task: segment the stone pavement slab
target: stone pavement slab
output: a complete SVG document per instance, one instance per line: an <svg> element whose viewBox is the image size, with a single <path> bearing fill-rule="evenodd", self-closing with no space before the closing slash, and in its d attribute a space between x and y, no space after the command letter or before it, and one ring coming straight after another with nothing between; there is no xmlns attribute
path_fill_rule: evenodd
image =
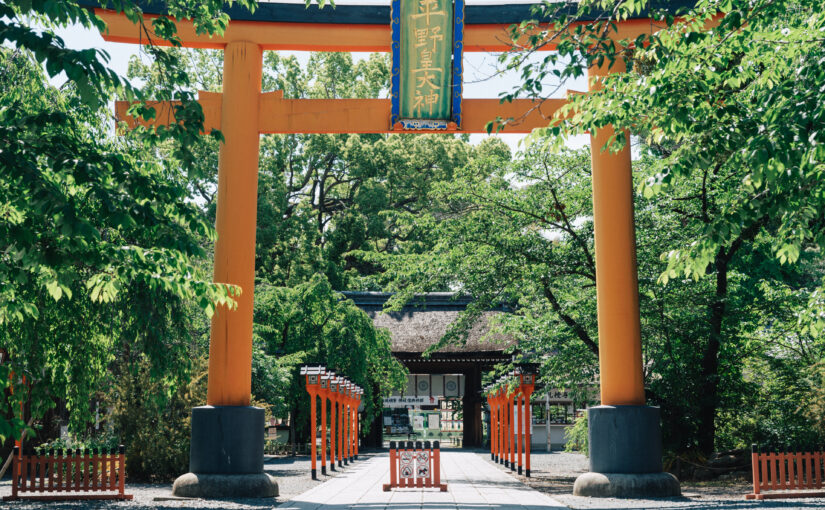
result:
<svg viewBox="0 0 825 510"><path fill-rule="evenodd" d="M442 451L441 456L442 482L448 483L448 492L443 492L433 489L397 489L387 492L382 491L382 485L389 482L389 461L387 455L380 455L371 459L357 462L343 474L296 497L277 508L284 510L476 510L548 510L568 507L549 497L527 486L483 460L480 456L472 452L452 451Z"/></svg>

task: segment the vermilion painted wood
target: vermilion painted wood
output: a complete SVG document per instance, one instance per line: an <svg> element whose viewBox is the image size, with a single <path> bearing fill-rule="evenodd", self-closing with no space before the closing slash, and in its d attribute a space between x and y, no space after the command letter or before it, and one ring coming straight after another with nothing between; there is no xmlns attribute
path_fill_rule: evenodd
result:
<svg viewBox="0 0 825 510"><path fill-rule="evenodd" d="M816 488L821 490L823 477L822 452L762 453L757 452L754 445L751 457L752 463L753 485L753 493L745 495L745 499L766 499L797 498L825 496L825 491L811 491L806 489Z"/></svg>
<svg viewBox="0 0 825 510"><path fill-rule="evenodd" d="M390 483L382 485L383 491L388 491L394 488L436 488L443 492L447 490L447 484L442 484L440 480L440 447L436 448L434 445L430 448L408 448L409 444L402 441L398 446L394 448L395 443L391 442L389 459L390 463ZM414 470L412 478L402 478L400 475L400 459L403 453L410 452L416 459L418 453L424 451L428 452L429 456L428 463L428 477L418 476L418 469Z"/></svg>
<svg viewBox="0 0 825 510"><path fill-rule="evenodd" d="M336 454L336 406L334 394L330 392L329 396L330 410L330 425L329 429L330 453L330 466L332 470L335 470L336 460L338 458Z"/></svg>
<svg viewBox="0 0 825 510"><path fill-rule="evenodd" d="M397 467L397 449L390 449L390 486L398 486ZM384 491L387 491L388 489L384 487Z"/></svg>
<svg viewBox="0 0 825 510"><path fill-rule="evenodd" d="M520 472L523 467L522 457L523 435L524 416L523 413L523 400L521 394L517 394L515 398L515 407L517 411L518 417L516 425L516 431L515 435L516 439L516 451L517 465Z"/></svg>
<svg viewBox="0 0 825 510"><path fill-rule="evenodd" d="M515 402L515 393L511 393L508 398L508 410L510 422L510 469L516 469L516 425Z"/></svg>
<svg viewBox="0 0 825 510"><path fill-rule="evenodd" d="M531 469L531 427L532 419L531 415L532 411L531 406L531 401L532 389L528 389L526 393L526 409L525 413L526 431L526 441L525 445L526 449L526 465L525 467L527 476L529 476Z"/></svg>
<svg viewBox="0 0 825 510"><path fill-rule="evenodd" d="M125 494L125 453L121 446L119 454L109 456L97 454L93 451L81 453L81 450L68 451L66 456L62 455L62 450L50 451L43 455L24 454L15 449L12 470L12 495L3 498L4 501L22 499L49 501L63 500L116 499L122 500L132 499L132 495ZM52 494L63 492L102 492L117 490L117 494ZM106 474L107 464L110 474Z"/></svg>

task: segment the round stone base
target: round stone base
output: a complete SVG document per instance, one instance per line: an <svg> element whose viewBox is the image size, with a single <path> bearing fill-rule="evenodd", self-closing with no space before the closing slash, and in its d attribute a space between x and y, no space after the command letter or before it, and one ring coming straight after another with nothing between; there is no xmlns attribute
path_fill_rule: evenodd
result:
<svg viewBox="0 0 825 510"><path fill-rule="evenodd" d="M265 473L253 474L197 474L189 472L179 477L175 480L172 491L174 496L181 497L212 499L247 498L272 498L278 496L278 485L275 478Z"/></svg>
<svg viewBox="0 0 825 510"><path fill-rule="evenodd" d="M574 485L573 494L578 496L595 497L634 498L654 498L677 497L681 495L679 480L672 474L666 472L641 474L601 473L589 472L581 475L577 478Z"/></svg>

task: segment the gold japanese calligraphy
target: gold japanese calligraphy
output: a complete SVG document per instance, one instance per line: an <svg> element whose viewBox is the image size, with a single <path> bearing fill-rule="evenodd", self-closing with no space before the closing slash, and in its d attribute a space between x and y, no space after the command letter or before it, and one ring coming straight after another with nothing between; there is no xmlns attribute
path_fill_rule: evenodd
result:
<svg viewBox="0 0 825 510"><path fill-rule="evenodd" d="M453 8L452 0L401 0L402 27L401 32L401 54L400 113L402 118L411 119L450 119L450 102Z"/></svg>

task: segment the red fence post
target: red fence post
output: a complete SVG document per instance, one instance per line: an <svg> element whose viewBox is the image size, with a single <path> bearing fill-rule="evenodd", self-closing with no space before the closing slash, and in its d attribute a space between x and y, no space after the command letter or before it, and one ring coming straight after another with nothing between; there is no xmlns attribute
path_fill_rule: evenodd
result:
<svg viewBox="0 0 825 510"><path fill-rule="evenodd" d="M440 470L440 444L438 441L434 441L433 462L434 468L433 466L434 485L439 488L440 492L446 492L448 487L446 483L441 483Z"/></svg>
<svg viewBox="0 0 825 510"><path fill-rule="evenodd" d="M510 421L510 471L516 471L516 427L515 398L515 393L510 393L507 398L509 416L507 417Z"/></svg>
<svg viewBox="0 0 825 510"><path fill-rule="evenodd" d="M358 414L358 409L361 405L361 394L365 391L358 387L358 390L355 394L355 410L353 413L355 424L355 460L358 460L358 448L361 436L361 417L359 413Z"/></svg>
<svg viewBox="0 0 825 510"><path fill-rule="evenodd" d="M119 494L122 498L125 497L125 446L120 444L118 448L119 474ZM131 499L131 497L128 498Z"/></svg>
<svg viewBox="0 0 825 510"><path fill-rule="evenodd" d="M507 424L504 395L504 390L500 389L497 399L498 401L499 422L498 459L500 464L506 464L506 446L505 435L507 427Z"/></svg>
<svg viewBox="0 0 825 510"><path fill-rule="evenodd" d="M342 396L340 392L342 383L339 379L339 392L336 396L336 403L338 411L338 465L342 466L347 463L343 456L343 444L342 446L343 438L343 406L341 400Z"/></svg>
<svg viewBox="0 0 825 510"><path fill-rule="evenodd" d="M506 393L506 389L503 389L502 400L502 413L504 420L504 426L502 438L503 438L502 451L504 463L505 468L509 467L509 444L511 415L510 414L508 397Z"/></svg>
<svg viewBox="0 0 825 510"><path fill-rule="evenodd" d="M320 395L321 409L322 409L321 416L321 473L326 476L327 443L327 431L326 427L327 419L326 413L327 403L326 394L325 392Z"/></svg>
<svg viewBox="0 0 825 510"><path fill-rule="evenodd" d="M311 438L311 471L312 479L317 479L316 458L317 425L316 418L316 392L310 390L310 404L311 416L310 420Z"/></svg>
<svg viewBox="0 0 825 510"><path fill-rule="evenodd" d="M343 410L344 426L343 430L344 434L344 441L343 445L344 449L344 462L347 466L351 459L350 447L351 447L350 411L349 400L349 382L345 383L342 398L342 406Z"/></svg>
<svg viewBox="0 0 825 510"><path fill-rule="evenodd" d="M494 425L492 429L493 455L493 460L497 463L499 460L499 454L498 450L499 444L499 430L500 426L499 419L500 418L499 414L498 397L494 394L492 397L492 411L493 421Z"/></svg>
<svg viewBox="0 0 825 510"><path fill-rule="evenodd" d="M532 415L531 417L532 409L531 402L532 388L528 388L526 395L526 408L525 413L526 435L526 441L525 445L526 457L525 476L530 478L531 474L531 437Z"/></svg>
<svg viewBox="0 0 825 510"><path fill-rule="evenodd" d="M110 449L109 453L110 463L110 490L116 490L117 484L117 473L118 465L117 460L114 449Z"/></svg>
<svg viewBox="0 0 825 510"><path fill-rule="evenodd" d="M334 373L330 372L329 385L330 417L330 466L331 470L335 471L336 459L339 459L336 449L337 439L336 440L337 421L336 414L337 416L336 404L338 384L337 377L335 377Z"/></svg>
<svg viewBox="0 0 825 510"><path fill-rule="evenodd" d="M390 450L389 454L390 468L390 484L383 484L383 491L389 491L393 487L397 486L397 455L396 444L394 441L390 441Z"/></svg>
<svg viewBox="0 0 825 510"><path fill-rule="evenodd" d="M488 433L490 444L491 461L495 459L495 454L494 427L494 413L493 398L491 394L487 394L487 399L489 411L489 422Z"/></svg>
<svg viewBox="0 0 825 510"><path fill-rule="evenodd" d="M517 445L517 471L520 476L523 471L522 453L523 451L523 426L524 422L523 401L523 396L520 391L516 395L517 423L516 439Z"/></svg>

